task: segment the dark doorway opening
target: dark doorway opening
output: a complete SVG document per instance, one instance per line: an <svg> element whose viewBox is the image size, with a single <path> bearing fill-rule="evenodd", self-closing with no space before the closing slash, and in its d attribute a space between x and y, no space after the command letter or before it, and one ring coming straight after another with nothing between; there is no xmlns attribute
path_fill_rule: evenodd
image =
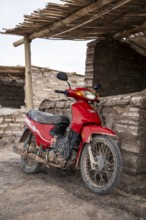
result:
<svg viewBox="0 0 146 220"><path fill-rule="evenodd" d="M7 107L20 108L20 107L25 105L24 101L25 97L24 89L25 79L24 72L24 68L19 71L12 68L8 70L5 66L5 68L3 67L4 68L0 68L0 105L3 107Z"/></svg>

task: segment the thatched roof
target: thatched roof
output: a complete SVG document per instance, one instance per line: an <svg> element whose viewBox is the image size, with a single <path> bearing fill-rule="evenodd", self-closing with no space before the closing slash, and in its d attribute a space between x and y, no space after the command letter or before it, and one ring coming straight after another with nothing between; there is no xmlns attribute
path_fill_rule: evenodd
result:
<svg viewBox="0 0 146 220"><path fill-rule="evenodd" d="M19 24L13 29L7 29L3 32L6 34L11 34L29 37L30 40L37 38L54 38L74 40L85 40L94 39L113 36L111 37L119 38L133 34L142 31L146 31L146 1L144 0L82 0L64 0L65 4L55 4L51 3L47 4L45 8L40 10L35 11L29 15L24 15L24 22ZM22 39L20 43L24 43Z"/></svg>

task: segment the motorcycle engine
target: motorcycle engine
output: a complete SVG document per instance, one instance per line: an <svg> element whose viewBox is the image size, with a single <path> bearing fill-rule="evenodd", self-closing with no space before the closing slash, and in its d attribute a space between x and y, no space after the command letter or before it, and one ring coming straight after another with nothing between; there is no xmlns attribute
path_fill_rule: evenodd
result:
<svg viewBox="0 0 146 220"><path fill-rule="evenodd" d="M48 154L48 158L49 162L54 163L55 162L56 163L57 156L54 150L50 150Z"/></svg>

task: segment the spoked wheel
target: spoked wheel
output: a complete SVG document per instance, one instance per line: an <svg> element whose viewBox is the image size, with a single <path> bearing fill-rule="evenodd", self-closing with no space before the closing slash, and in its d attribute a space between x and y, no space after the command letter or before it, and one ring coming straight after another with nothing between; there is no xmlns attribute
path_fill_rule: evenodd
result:
<svg viewBox="0 0 146 220"><path fill-rule="evenodd" d="M122 160L120 151L118 147L114 141L109 137L105 136L95 136L90 144L86 144L82 152L80 164L82 177L85 184L90 190L98 194L104 194L108 193L117 185L120 175L122 167Z"/></svg>
<svg viewBox="0 0 146 220"><path fill-rule="evenodd" d="M42 164L40 163L36 162L33 160L27 157L21 156L21 166L24 171L29 174L35 173L39 172L42 166ZM30 146L29 144L29 149L30 149L35 152L36 150L36 144L34 136L32 136ZM27 139L23 146L23 147L26 151L28 143L28 139Z"/></svg>

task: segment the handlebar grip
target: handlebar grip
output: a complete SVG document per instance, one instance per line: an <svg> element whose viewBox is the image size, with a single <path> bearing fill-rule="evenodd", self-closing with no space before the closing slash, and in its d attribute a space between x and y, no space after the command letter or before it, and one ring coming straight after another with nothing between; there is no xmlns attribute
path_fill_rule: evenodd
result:
<svg viewBox="0 0 146 220"><path fill-rule="evenodd" d="M55 93L59 93L66 94L66 92L61 90L55 90Z"/></svg>

